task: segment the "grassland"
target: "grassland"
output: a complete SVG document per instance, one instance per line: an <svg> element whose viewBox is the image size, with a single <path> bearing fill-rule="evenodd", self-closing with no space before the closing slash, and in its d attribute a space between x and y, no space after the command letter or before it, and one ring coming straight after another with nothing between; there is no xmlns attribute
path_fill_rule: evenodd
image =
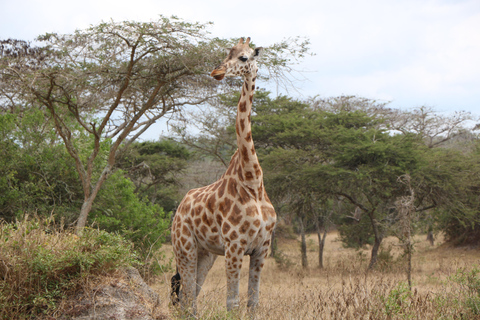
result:
<svg viewBox="0 0 480 320"><path fill-rule="evenodd" d="M397 240L393 238L385 239L379 263L375 270L366 272L370 252L367 248L359 251L343 248L335 231L328 234L324 257L324 269L318 269L318 243L315 235L310 235L307 241L308 249L309 269L303 269L300 265L299 239L279 239L279 248L282 253L281 264L277 263L274 258L269 258L265 265L262 277L260 304L255 314L257 319L476 319L478 315L480 284L476 272L470 273L474 266L480 264L480 250L470 248L454 248L442 243L441 238L432 248L424 235L415 236L415 250L413 258L413 286L411 292L406 284L405 266ZM209 274L198 300L197 318L202 319L250 319L246 309L247 291L248 257L244 263L240 284L241 308L233 313L226 313L225 308L226 283L223 257L219 257ZM160 307L166 318L179 318L179 312L169 304L169 280L173 273L166 272L154 283L154 289L161 295L162 303ZM167 255L171 255L171 246L165 245L163 249Z"/></svg>

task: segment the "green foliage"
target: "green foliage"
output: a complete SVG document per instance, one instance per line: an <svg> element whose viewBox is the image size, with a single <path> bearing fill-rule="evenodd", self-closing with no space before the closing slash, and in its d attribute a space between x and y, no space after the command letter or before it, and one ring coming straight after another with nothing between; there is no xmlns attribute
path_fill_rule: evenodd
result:
<svg viewBox="0 0 480 320"><path fill-rule="evenodd" d="M96 277L109 274L120 268L136 264L138 260L130 243L121 236L94 229L87 228L80 237L64 230L57 230L54 225L46 221L34 219L10 224L0 223L0 254L2 261L0 268L0 319L9 319L31 318L44 314L52 314L61 307L61 300L76 293L80 288Z"/></svg>
<svg viewBox="0 0 480 320"><path fill-rule="evenodd" d="M468 311L472 314L476 316L480 315L480 266L473 266L469 272L466 268L461 268L457 270L456 274L451 277L450 276L450 280L460 285L465 296L461 297L461 302Z"/></svg>
<svg viewBox="0 0 480 320"><path fill-rule="evenodd" d="M437 228L445 232L447 241L459 245L477 245L480 241L480 217L478 213L480 212L480 191L478 181L480 181L480 160L479 143L477 140L475 144L476 149L472 152L466 153L450 149L437 149L429 160L429 166L424 170L428 170L428 175L429 181L425 181L431 186L430 192L434 194L438 202L438 207L435 211L434 219L436 220Z"/></svg>
<svg viewBox="0 0 480 320"><path fill-rule="evenodd" d="M181 199L178 190L180 185L179 181L179 177L186 167L191 156L191 152L184 146L170 139L164 139L159 141L149 141L138 143L134 143L124 151L118 160L117 167L122 168L127 176L135 185L135 193L141 198L147 197L152 204L157 204L164 208L167 212L175 210L176 206Z"/></svg>
<svg viewBox="0 0 480 320"><path fill-rule="evenodd" d="M82 198L80 187L77 182L78 177L74 169L74 161L69 157L63 145L59 143L58 139L41 111L37 109L27 109L16 112L0 114L0 131L2 131L0 138L0 217L12 222L15 218L21 219L25 212L35 212L40 216L46 217L53 213L66 218L66 222L73 220L72 213L78 210L78 204Z"/></svg>
<svg viewBox="0 0 480 320"><path fill-rule="evenodd" d="M0 129L3 133L0 140L0 214L3 219L10 221L23 218L26 212L34 212L37 216L45 218L53 216L67 224L76 219L83 199L83 192L78 182L78 177L73 159L69 156L63 144L59 142L57 137L41 111L37 109L26 109L14 114L0 114ZM94 205L91 217L97 219L99 228L113 232L118 231L134 243L139 252L144 253L151 249L159 248L167 233L169 221L169 214L156 204L150 202L134 192L135 188L132 182L123 176L123 170L110 175L100 193L98 200ZM157 149L149 149L144 145L146 157L156 158L156 166L162 168L153 172L157 175L165 178L181 164L172 164L177 159L182 162L189 154L183 149L167 142L160 145L177 158L170 158ZM106 140L101 143L98 157L92 173L94 177L99 176L111 141ZM83 158L93 149L93 141L85 136L81 138L75 140Z"/></svg>
<svg viewBox="0 0 480 320"><path fill-rule="evenodd" d="M371 221L364 215L359 221L355 221L351 219L346 219L342 221L342 223L338 225L339 238L345 248L353 248L358 249L362 248L367 245L373 245L374 241L374 237L371 226Z"/></svg>
<svg viewBox="0 0 480 320"><path fill-rule="evenodd" d="M407 283L401 282L394 288L390 292L387 297L380 297L383 301L384 307L384 312L389 318L394 316L405 319L410 319L414 317L414 315L410 309L412 302L412 294L409 288Z"/></svg>
<svg viewBox="0 0 480 320"><path fill-rule="evenodd" d="M110 232L118 232L127 239L135 244L135 249L146 256L151 250L159 249L169 232L170 218L170 213L166 213L159 205L153 204L146 199L139 198L134 192L135 186L129 179L125 178L124 174L121 170L117 170L105 183L98 196L95 206L92 210L90 219L101 229Z"/></svg>

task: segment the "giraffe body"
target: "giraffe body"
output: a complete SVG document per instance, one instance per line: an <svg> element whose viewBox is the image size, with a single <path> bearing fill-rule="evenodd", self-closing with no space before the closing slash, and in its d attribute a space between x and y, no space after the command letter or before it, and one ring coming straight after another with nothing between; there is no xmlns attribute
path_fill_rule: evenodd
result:
<svg viewBox="0 0 480 320"><path fill-rule="evenodd" d="M238 149L232 157L228 168L219 180L210 185L189 191L178 207L172 226L172 242L182 289L179 297L182 305L195 307L195 301L209 271L218 255L225 255L227 282L227 310L239 305L239 278L244 256L250 255L248 295L248 306L252 308L258 304L260 275L269 248L271 236L276 220L276 213L263 187L263 173L257 157L252 139L250 117L257 68L255 60L262 48L250 49L249 38L244 42L242 38L237 45L230 50L227 58L210 74L219 81L225 76L234 76L243 75L245 79L237 109L236 128Z"/></svg>

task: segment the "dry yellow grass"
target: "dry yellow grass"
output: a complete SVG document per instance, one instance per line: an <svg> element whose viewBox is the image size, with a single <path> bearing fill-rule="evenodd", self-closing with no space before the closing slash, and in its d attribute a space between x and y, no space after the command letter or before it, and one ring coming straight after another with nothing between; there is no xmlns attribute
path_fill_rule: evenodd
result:
<svg viewBox="0 0 480 320"><path fill-rule="evenodd" d="M384 241L383 248L393 256L393 261L382 266L382 261L376 270L366 273L366 269L370 256L369 248L358 251L343 248L335 231L330 233L327 237L324 255L324 269L318 269L318 243L316 235L310 235L307 239L309 268L305 270L300 267L299 240L279 240L279 248L291 263L288 268L282 267L272 258L268 259L262 272L260 304L256 312L256 318L261 319L448 319L458 319L461 313L449 297L455 297L461 289L448 284L448 277L454 274L458 269L480 264L480 250L452 248L443 244L430 246L424 235L415 237L416 244L413 259L413 294L402 298L401 282L406 281L400 248L396 239L390 237ZM250 318L246 311L248 271L248 257L244 262L240 283L241 307L235 314L225 312L226 282L223 257L219 257L209 274L197 303L197 317L201 319L246 319ZM166 317L177 318L179 313L169 302L171 273L166 273L156 281L153 287L161 296L163 313ZM172 255L171 246L166 245L162 248L168 255Z"/></svg>

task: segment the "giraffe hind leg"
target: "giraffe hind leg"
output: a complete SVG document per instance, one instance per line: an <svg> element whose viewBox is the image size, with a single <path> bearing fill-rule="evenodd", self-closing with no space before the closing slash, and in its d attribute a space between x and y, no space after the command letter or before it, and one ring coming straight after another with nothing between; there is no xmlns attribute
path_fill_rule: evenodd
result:
<svg viewBox="0 0 480 320"><path fill-rule="evenodd" d="M213 253L209 252L205 250L203 250L198 253L197 272L197 281L196 298L199 295L204 282L209 271L213 265L217 257L217 255Z"/></svg>
<svg viewBox="0 0 480 320"><path fill-rule="evenodd" d="M180 283L181 277L178 271L178 269L176 273L171 279L171 286L172 290L171 295L171 300L173 305L177 305L179 301L180 293Z"/></svg>
<svg viewBox="0 0 480 320"><path fill-rule="evenodd" d="M197 262L197 251L196 244L190 238L186 242L185 246L178 246L174 248L177 268L178 276L176 274L172 280L172 290L175 290L178 299L175 303L180 305L182 309L195 315L196 303L195 304L196 293L196 284ZM178 281L180 282L180 288L177 287Z"/></svg>

